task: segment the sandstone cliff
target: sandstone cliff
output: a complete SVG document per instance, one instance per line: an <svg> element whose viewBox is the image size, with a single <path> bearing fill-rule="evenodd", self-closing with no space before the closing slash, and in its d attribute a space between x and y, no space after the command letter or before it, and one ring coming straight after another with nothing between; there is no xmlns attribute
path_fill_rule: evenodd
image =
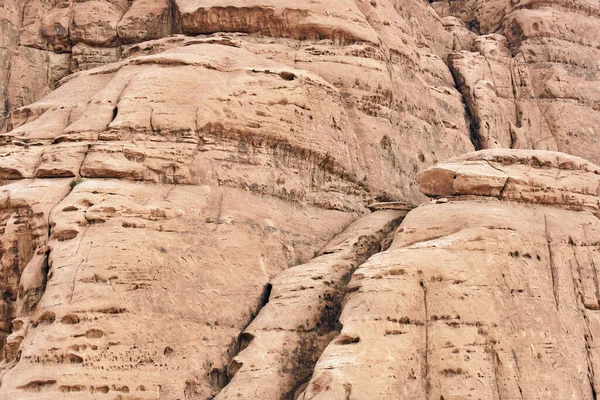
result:
<svg viewBox="0 0 600 400"><path fill-rule="evenodd" d="M598 62L600 55L598 48L599 6L595 1L560 0L552 2L532 0L525 1L499 0L461 0L457 1L434 1L432 5L443 16L457 16L480 35L470 44L461 43L459 50L451 55L448 63L469 108L477 138L483 148L509 148L557 150L584 157L594 162L600 162L596 149L598 124L600 120L598 108Z"/></svg>
<svg viewBox="0 0 600 400"><path fill-rule="evenodd" d="M540 399L594 399L600 388L596 371L600 356L595 345L600 294L596 266L600 229L600 173L597 138L598 4L592 1L533 1L309 0L132 0L6 0L0 7L0 143L0 398L15 399Z"/></svg>

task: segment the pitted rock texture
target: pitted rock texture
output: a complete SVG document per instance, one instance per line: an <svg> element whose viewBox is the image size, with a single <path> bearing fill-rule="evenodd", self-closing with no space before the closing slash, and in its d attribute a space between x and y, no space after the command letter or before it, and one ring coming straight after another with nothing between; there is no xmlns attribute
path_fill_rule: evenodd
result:
<svg viewBox="0 0 600 400"><path fill-rule="evenodd" d="M113 36L114 22L127 3L77 2L51 5L32 2L24 8L19 45L10 62L22 76L8 83L19 86L6 94L11 114L1 141L0 175L10 199L19 197L12 191L32 186L28 208L5 206L8 230L3 237L7 248L25 247L2 259L3 271L11 271L1 286L6 300L2 315L3 329L0 397L19 399L90 398L212 398L228 381L227 369L240 347L239 336L267 300L270 281L287 268L308 263L331 238L364 213L371 202L392 199L421 200L413 175L434 160L455 156L471 149L464 105L443 60L452 42L441 24L420 1L401 11L387 5L372 10L354 4L333 17L323 4L312 12L302 12L303 32L246 31L191 37L180 34L143 43ZM345 260L326 330L333 330L346 277L377 245L362 254ZM285 391L308 379L318 353L309 354L302 348L307 363ZM228 8L215 30L229 30L231 7L249 12L239 4ZM46 181L53 196L41 196L32 189ZM436 29L417 34L417 27L429 20ZM143 14L152 7L136 2L129 8ZM40 197L49 203L43 214L34 208ZM61 57L62 70L47 66L54 56ZM385 25L379 13L393 17L394 26ZM313 348L323 348L332 334L323 332L324 340ZM139 27L155 19L132 18ZM57 72L52 80L34 69ZM20 53L40 56L40 62L22 57ZM22 78L30 75L44 80L40 83ZM56 89L33 102L57 83Z"/></svg>
<svg viewBox="0 0 600 400"><path fill-rule="evenodd" d="M337 90L314 74L289 68L233 46L200 41L152 55L135 57L112 66L79 74L39 102L16 111L13 118L13 130L3 136L7 153L0 163L5 180L32 177L79 176L87 178L116 178L125 180L172 184L225 186L241 188L257 193L344 210L362 210L361 198L367 196L368 184L359 147L345 111L340 104Z"/></svg>
<svg viewBox="0 0 600 400"><path fill-rule="evenodd" d="M237 189L200 186L142 184L113 180L86 180L75 187L51 212L47 280L43 296L36 309L18 314L15 323L22 342L19 350L6 355L11 368L6 371L0 389L3 398L48 399L69 395L75 398L113 398L121 394L137 398L210 398L226 381L226 367L234 353L239 334L264 302L266 284L282 269L310 259L325 243L321 238L331 237L354 217L347 214L307 207L299 209L273 197L262 198ZM35 258L25 268L39 264ZM69 190L69 179L63 185Z"/></svg>
<svg viewBox="0 0 600 400"><path fill-rule="evenodd" d="M136 57L152 55L165 51L181 53L176 47L188 46L195 41L190 35L202 34L204 39L222 43L227 41L253 54L230 56L239 67L251 69L258 58L267 59L258 63L279 70L285 67L308 71L332 86L329 93L311 89L301 106L310 108L310 101L333 103L333 109L343 108L349 126L333 112L328 124L338 129L341 137L357 138L359 160L350 171L360 167L369 179L368 184L372 198L401 200L413 203L423 200L414 181L414 174L423 167L474 149L469 137L469 124L464 104L445 61L454 44L452 34L446 31L442 22L428 6L420 1L412 0L399 5L386 1L375 4L342 0L334 2L291 2L284 0L261 2L220 1L204 2L185 0L169 2L137 0L132 3L100 1L43 3L33 0L24 7L19 43L11 64L20 75L10 79L5 97L11 117L3 129L8 133L33 116L38 117L50 105L40 107L30 104L57 86L64 86L71 82L90 94L103 85L101 76L90 86L77 72L92 69L91 75L107 75L92 68L105 65L108 70L131 64ZM191 78L171 73L161 90L175 98ZM63 111L85 99L70 99L60 95L65 104L52 103ZM56 118L42 114L39 123L57 124ZM210 72L205 77L194 78L193 86L210 81ZM229 114L237 113L237 108L228 105ZM239 88L254 97L251 88ZM198 94L204 102L214 102ZM78 130L88 129L82 122ZM226 55L214 54L213 60Z"/></svg>
<svg viewBox="0 0 600 400"><path fill-rule="evenodd" d="M353 126L364 139L366 157L385 160L384 165L372 165L369 174L383 176L382 182L393 182L395 186L414 187L410 170L454 156L434 141L440 138L459 154L472 150L464 138L469 129L476 148L513 148L557 150L581 156L596 162L597 93L597 51L595 44L598 11L595 3L566 1L555 2L494 0L432 1L430 7L418 1L381 1L291 2L287 0L255 1L137 0L133 2L98 0L80 2L68 0L48 3L34 0L24 5L7 4L6 28L10 51L0 58L7 66L5 101L5 114L38 99L57 85L61 78L70 73L119 61L133 43L167 37L174 33L190 35L226 32L274 38L268 42L267 57L317 73L340 89L343 104L359 111L357 115L349 111ZM463 121L462 103L452 88L454 81L464 96L470 122ZM397 137L398 130L404 134L409 150ZM352 44L361 48L339 53L338 48L347 48ZM578 124L566 123L568 114ZM341 60L344 55L353 55L349 60ZM328 42L316 48L311 44ZM428 146L420 146L423 137Z"/></svg>
<svg viewBox="0 0 600 400"><path fill-rule="evenodd" d="M48 261L49 217L53 207L69 192L69 181L64 179L54 180L23 180L3 186L0 192L1 214L1 228L2 236L0 242L1 250L0 291L2 299L0 303L0 342L2 346L0 368L0 380L6 368L12 366L17 359L21 342L24 338L19 317L24 317L35 311L37 305L45 290L49 265Z"/></svg>

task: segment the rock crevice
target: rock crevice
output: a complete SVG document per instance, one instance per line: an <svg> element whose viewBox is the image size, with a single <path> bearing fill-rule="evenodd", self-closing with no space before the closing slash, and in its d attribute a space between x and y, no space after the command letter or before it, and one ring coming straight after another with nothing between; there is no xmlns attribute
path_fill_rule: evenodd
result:
<svg viewBox="0 0 600 400"><path fill-rule="evenodd" d="M278 275L273 281L270 301L246 329L241 337L240 353L234 357L228 368L230 383L214 398L219 399L235 399L246 396L251 392L254 397L269 399L294 399L311 375L314 364L331 339L338 333L339 328L337 320L347 285L354 270L370 256L385 249L389 242L389 237L405 215L406 211L385 210L372 213L351 225L329 243L316 257L305 264L290 268ZM339 337L335 340L353 340Z"/></svg>

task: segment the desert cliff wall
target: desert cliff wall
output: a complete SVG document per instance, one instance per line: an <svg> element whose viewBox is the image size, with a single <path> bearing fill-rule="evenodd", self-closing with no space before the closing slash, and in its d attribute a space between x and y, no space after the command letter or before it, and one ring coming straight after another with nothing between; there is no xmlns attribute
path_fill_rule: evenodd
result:
<svg viewBox="0 0 600 400"><path fill-rule="evenodd" d="M457 399L472 396L485 399L593 399L598 392L596 335L599 184L596 95L598 84L598 2L361 0L308 1L266 0L167 0L7 1L0 5L0 94L3 105L0 127L0 397L11 399L282 399Z"/></svg>

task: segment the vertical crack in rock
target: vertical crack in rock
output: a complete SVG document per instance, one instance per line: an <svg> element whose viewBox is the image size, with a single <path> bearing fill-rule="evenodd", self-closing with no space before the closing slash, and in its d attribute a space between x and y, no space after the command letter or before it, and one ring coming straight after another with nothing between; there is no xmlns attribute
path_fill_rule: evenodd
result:
<svg viewBox="0 0 600 400"><path fill-rule="evenodd" d="M86 256L79 264L73 274L71 285L71 289L68 301L68 304L72 302L76 287L77 277L81 270L84 269L87 263L93 247L93 243L91 240L89 248ZM82 169L92 145L88 143L83 157L78 170L78 176L70 182L70 190L63 200L67 198L69 194L71 194L83 176L82 173ZM80 247L84 239L90 225L95 222L89 220L86 211L84 211L83 216L87 223L79 239L75 253L75 254L79 254ZM113 121L116 117L117 112L117 106L113 111ZM49 239L51 236L49 233Z"/></svg>
<svg viewBox="0 0 600 400"><path fill-rule="evenodd" d="M589 90L596 85L595 60L587 55L597 51L598 6L576 4L572 1L551 2L507 1L458 1L451 5L447 2L435 1L430 4L442 17L452 19L465 32L473 19L479 20L481 29L472 29L473 46L469 51L455 52L450 56L463 57L463 64L455 67L461 75L469 80L468 85L477 90L462 91L478 125L477 129L484 148L501 147L561 151L587 158L598 163L598 154L593 149L599 117L597 106L597 94ZM484 69L483 57L490 63ZM494 140L488 145L488 132Z"/></svg>
<svg viewBox="0 0 600 400"><path fill-rule="evenodd" d="M521 94L517 87L516 64L516 58L511 58L508 67L510 73L509 75L511 88L514 102L515 116L515 125L510 124L509 127L510 139L510 143L509 148L513 149L521 147L525 144L519 142L521 141L518 130L522 127L522 113L520 105L520 100Z"/></svg>
<svg viewBox="0 0 600 400"><path fill-rule="evenodd" d="M2 210L2 224L0 230L2 234L0 275L1 279L0 283L2 311L0 346L4 346L6 339L12 332L12 321L17 315L17 303L20 292L19 287L21 277L24 270L35 254L37 238L35 232L35 221L31 207L26 207L9 208ZM4 352L0 349L0 356L4 357Z"/></svg>
<svg viewBox="0 0 600 400"><path fill-rule="evenodd" d="M406 179L394 181L388 178L411 166L415 171L421 166L410 162L411 157L398 156L398 145L389 134L410 131L421 137L406 148L430 149L432 157L414 153L422 164L472 147L463 141L468 131L463 121L466 118L470 139L477 150L486 147L490 127L487 121L501 121L480 114L486 106L494 117L505 110L489 110L489 99L478 97L473 85L462 83L460 100L451 86L460 87L459 67L452 68L452 79L437 57L448 54L443 33L434 29L420 13L430 13L421 2L309 1L310 4L222 2L159 0L149 15L145 12L126 14L147 1L65 1L35 4L25 19L24 7L29 7L29 0L22 8L20 27L31 36L19 50L32 57L21 66L16 61L8 64L9 80L39 74L39 81L17 86L16 92L32 89L27 97L5 99L4 114L10 112L11 104L34 99L40 90L47 90L63 67L59 53L70 52L71 65L83 68L120 57L118 48L127 43L162 36L164 39L145 44L137 61L123 60L122 67L109 66L99 73L82 73L63 89L19 116L23 123L38 122L10 135L24 147L0 159L6 165L12 163L20 166L37 157L39 150L47 159L69 153L72 144L47 150L44 143L60 130L67 141L91 140L95 148L89 153L89 143L78 170L74 161L61 176L75 176L74 185L83 174L100 178L74 193L70 211L80 211L85 199L95 208L63 223L68 209L56 210L59 227L49 225L38 246L29 233L19 231L40 214L29 204L25 206L6 203L7 223L2 226L1 267L6 266L5 278L16 279L18 292L12 279L5 293L12 334L29 323L11 318L35 310L48 285L47 300L43 302L45 318L54 321L54 312L62 313L62 306L82 313L81 326L47 325L36 331L27 356L7 380L15 391L47 392L39 397L55 396L60 390L111 396L200 397L212 390L205 385L207 380L221 396L246 399L253 390L257 398L295 398L311 375L321 388L336 387L324 378L338 379L341 396L335 397L330 392L320 398L365 398L365 390L375 391L386 385L385 379L395 382L379 391L379 399L398 395L399 381L415 398L443 399L438 388L446 397L461 397L447 392L450 380L481 377L441 362L459 362L466 354L453 355L451 347L460 352L466 352L467 342L449 343L447 353L441 353L440 334L456 328L456 340L465 335L457 327L468 327L481 344L488 330L475 333L482 319L483 326L493 326L499 316L490 314L484 305L496 305L486 294L505 297L506 293L496 293L487 273L493 274L506 259L495 253L497 244L520 238L520 233L490 232L480 229L481 237L469 237L470 228L446 239L398 249L398 252L371 258L376 264L362 264L370 255L387 248L388 234L402 217L376 213L359 221L357 231L347 230L318 253L318 257L276 276L260 297L263 282L281 270L280 266L300 263L292 260L311 258L313 251L331 236L331 225L351 219L350 211L364 211L362 200L369 195L359 178L390 164L391 174L383 175L378 190L401 189L415 183ZM565 133L574 144L579 134L594 134L593 113L588 110L591 123L581 118L576 130L560 133L562 121L548 105L555 97L565 100L561 114L569 114L569 106L582 100L569 97L571 78L580 72L575 67L578 61L568 53L568 45L556 52L534 46L537 54L527 53L526 42L553 40L552 28L577 36L577 26L547 27L546 19L559 20L544 2L510 7L500 1L468 1L472 7L467 24L476 33L510 30L508 33L513 59L509 78L492 70L494 98L504 96L508 118L516 113L516 127L502 146L552 146L546 128L556 134L555 145ZM598 207L586 183L555 189L546 187L552 178L520 179L531 177L521 170L514 179L487 173L477 175L462 169L460 174L447 174L453 193L479 196L480 203L466 203L469 210L445 216L443 211L405 237L420 243L418 231L427 226L426 234L440 238L448 236L439 233L458 221L463 226L475 225L470 213L483 209L494 196L530 203L530 210L540 204L579 210ZM546 239L553 293L542 293L543 303L522 303L530 308L516 308L509 316L520 322L531 309L542 312L521 325L530 330L517 333L517 328L502 340L511 341L518 370L517 351L521 351L523 387L518 383L522 399L540 386L525 373L532 363L541 369L549 367L545 352L558 354L552 344L530 358L525 343L537 333L546 333L540 321L552 327L557 314L550 298L563 312L570 297L558 291L568 282L560 275L563 258L561 232L551 225L563 220L547 209L544 213L545 233L537 209L531 220L535 226L536 247ZM584 249L574 261L584 265L586 283L582 311L588 325L585 339L592 396L596 397L593 330L598 309L598 275L594 275L595 290L591 290L590 268L596 274L593 256L584 262ZM110 118L112 104L93 116L96 104L102 104L99 88L113 94L115 83L108 76L129 74L136 76L125 101L113 109L111 132L96 140L97 127ZM507 380L510 366L501 364L507 357L502 347L492 348L484 356L476 348L470 356L482 355L479 365L491 366L495 377L497 397L520 397L515 391L508 394ZM224 45L203 48L199 43L208 38L166 38L169 33L235 32L241 48L231 53ZM89 309L89 303L125 302L140 313L134 317L97 315L105 313ZM187 129L194 124L199 136L200 126L221 125L200 157L198 143L190 143ZM285 62L292 63L287 52L294 55L294 63L313 72L300 71L278 73L285 83L265 77L256 80L249 71L284 68ZM581 362L569 365L570 375L551 372L553 381L566 385L573 382L588 392ZM530 256L524 263L544 278L544 292L549 292L547 260ZM50 177L53 166L43 166L40 158L33 169L18 167L18 177ZM537 70L535 65L571 58L569 71ZM286 203L252 200L266 194L300 200L286 210ZM439 91L431 106L408 100L414 94ZM535 284L516 288L514 298L534 299ZM502 4L504 11L500 25L485 23L497 11L486 4ZM223 204L221 185L244 189L230 192L237 205ZM518 9L535 12L533 26L529 17L505 19L507 13ZM86 384L91 375L100 382L98 386L59 386L70 378ZM316 360L330 340L338 353L331 358ZM30 265L36 271L36 279L22 290L20 286ZM498 223L503 217L498 211L481 214L500 230ZM505 283L507 289L523 265L515 262L506 267L513 275ZM108 215L118 215L119 219L103 226L86 229ZM21 181L18 193L50 180ZM351 113L335 106L345 102L365 114L347 117ZM189 186L170 197L174 184L167 190L161 183L181 183ZM526 215L520 205L506 207L506 216ZM264 266L256 262L263 248L274 254ZM80 337L89 346L88 338L105 340L96 350L75 340ZM372 170L354 169L362 153L365 163L373 163ZM253 108L257 99L269 100L268 112ZM59 365L64 360L85 364L76 370ZM134 332L106 327L153 326ZM215 225L209 225L216 209L215 192L221 193ZM483 384L493 398L494 375ZM133 381L147 386L127 396ZM382 350L390 350L385 359L371 345L383 343ZM350 91L351 80L364 79L364 85ZM39 197L54 196L57 187L48 187ZM539 135L527 143L520 141L519 134ZM354 142L352 131L364 130L359 144ZM390 130L377 122L389 113ZM331 371L352 364L346 376ZM491 71L496 58L482 53ZM595 39L578 38L593 51ZM523 271L518 280L527 283L532 271ZM356 382L371 373L367 388ZM77 346L79 356L60 347ZM360 9L365 21L357 12L344 13L347 7ZM174 201L169 207L152 194ZM88 325L94 325L91 336L83 339ZM437 150L444 144L453 150L443 154ZM83 152L83 143L76 144L78 160ZM313 89L332 101L318 100ZM103 12L101 8L114 6L122 10ZM281 36L299 40L298 48ZM535 99L534 92L543 91L544 100ZM335 209L346 213L320 213L325 209ZM203 174L213 168L216 180ZM137 366L143 366L145 376L137 375ZM457 118L441 119L440 111ZM446 375L440 390L437 376ZM37 64L22 76L19 70ZM45 245L53 235L52 252ZM81 107L91 98L100 102ZM506 115L497 126L508 126ZM66 127L59 127L67 110ZM512 85L515 110L509 99ZM383 152L371 151L379 142ZM357 380L347 377L359 369ZM22 292L24 297L22 311L18 311ZM48 355L56 359L32 361ZM185 45L174 45L178 40L190 41ZM233 245L245 249L236 255ZM315 373L315 361L324 368ZM107 200L110 196L122 196L118 201ZM473 397L485 398L487 394L473 393ZM187 88L193 97L176 89ZM453 311L469 310L461 317ZM548 328L547 341L555 340ZM153 104L147 121L147 104ZM146 181L133 185L124 180ZM418 252L426 254L420 258L410 256ZM71 49L77 45L79 60ZM403 17L394 19L392 9ZM194 122L188 114L195 108ZM455 283L445 275L454 273ZM249 309L242 300L253 301ZM579 163L566 159L566 166ZM122 389L115 382L128 382ZM13 352L16 340L6 350ZM305 213L295 221L294 213ZM94 235L105 236L94 243ZM369 110L358 108L363 101ZM488 269L483 275L472 271ZM67 242L79 235L79 242ZM39 44L37 36L48 40ZM539 73L553 79L535 77ZM69 232L59 231L69 224ZM530 95L525 89L535 86ZM316 205L316 211L304 205ZM462 289L472 297L458 293Z"/></svg>
<svg viewBox="0 0 600 400"><path fill-rule="evenodd" d="M81 261L76 269L73 274L71 285L71 289L68 301L68 304L72 302L75 291L76 284L77 280L77 276L82 269L84 268L87 263L90 252L91 254L93 244L90 241L90 247L85 259ZM87 226L81 235L75 254L79 253L80 246L84 238L87 231Z"/></svg>
<svg viewBox="0 0 600 400"><path fill-rule="evenodd" d="M511 354L515 364L514 364L516 368L516 383L519 391L520 397L522 400L523 398L523 391L521 385L521 369L520 369L518 356L516 351L513 347L511 350Z"/></svg>
<svg viewBox="0 0 600 400"><path fill-rule="evenodd" d="M464 92L468 88L461 84L458 76L458 72L453 65L451 59L452 55L448 55L449 58L446 63L454 80L456 89L461 93L461 101L465 109L466 121L469 131L469 138L476 151L482 150L481 138L480 136L478 123L475 116L475 111L471 103L472 96L469 94Z"/></svg>
<svg viewBox="0 0 600 400"><path fill-rule="evenodd" d="M509 64L510 78L510 83L513 95L515 108L516 124L517 129L522 127L521 113L519 104L520 98L520 93L517 87L516 66L516 59L512 57ZM514 143L511 143L511 148L513 148Z"/></svg>
<svg viewBox="0 0 600 400"><path fill-rule="evenodd" d="M507 189L509 184L510 178L507 173L503 170L494 165L493 163L486 159L486 163L492 168L505 175L506 177L502 186L498 193L497 197L499 200L503 200L504 194Z"/></svg>
<svg viewBox="0 0 600 400"><path fill-rule="evenodd" d="M158 133L154 125L154 119L153 121L154 115L154 109L152 108L151 107L149 119L149 124L152 134L155 135Z"/></svg>
<svg viewBox="0 0 600 400"><path fill-rule="evenodd" d="M26 204L15 209L10 207L11 200L9 195L8 208L2 209L2 248L14 237L16 241L8 248L2 249L2 258L0 262L0 272L14 283L0 282L0 289L4 293L2 302L11 299L12 305L4 309L3 322L5 334L0 343L0 384L2 376L10 369L16 365L20 358L20 352L19 348L29 324L28 317L34 312L46 289L49 278L51 248L47 245L53 235L53 225L51 221L52 216L58 204L68 197L78 182L76 177L69 185L68 180L56 181L61 188L66 189L63 196L59 187L53 187L53 180L45 180L41 187L44 193L42 198L37 198L34 192L31 199L14 199L15 204ZM9 264L12 272L8 274L4 271ZM14 262L8 262L7 256L14 258ZM52 195L45 192L52 189ZM6 293L14 293L14 295L6 296ZM41 200L47 203L38 204Z"/></svg>
<svg viewBox="0 0 600 400"><path fill-rule="evenodd" d="M72 191L75 186L79 181L77 180L84 177L83 167L90 150L92 145L91 143L88 143L81 162L77 171L78 177L74 178L70 185L71 191Z"/></svg>
<svg viewBox="0 0 600 400"><path fill-rule="evenodd" d="M592 268L592 272L595 289L595 293L596 299L600 302L600 283L598 278L596 265L593 259L593 258L592 254L589 254L589 256ZM585 248L587 249L588 253L590 253L590 251L589 247ZM600 303L599 304L599 309L600 307Z"/></svg>
<svg viewBox="0 0 600 400"><path fill-rule="evenodd" d="M4 82L0 82L3 86L2 95L3 104L0 105L2 107L0 111L0 133L4 133L11 111L11 106L9 98L9 83L13 72L14 54L19 42L20 31L24 24L24 11L31 0L27 0L19 7L19 14L16 23L18 24L12 26L16 29L16 36L11 53L8 55L9 59L6 66L5 78ZM4 29L9 30L8 25L11 23L7 20L3 22L3 26L0 32L5 33Z"/></svg>
<svg viewBox="0 0 600 400"><path fill-rule="evenodd" d="M230 380L230 375L240 367L242 367L235 362L234 357L250 345L255 336L246 332L247 328L261 311L268 303L271 295L272 287L271 283L264 284L265 285L259 301L256 307L249 315L246 323L241 333L233 344L231 349L227 352L228 356L227 360L219 367L213 367L209 374L209 383L218 390L220 390L228 384Z"/></svg>
<svg viewBox="0 0 600 400"><path fill-rule="evenodd" d="M406 211L386 210L372 213L358 220L331 241L316 257L305 264L290 268L273 279L270 300L240 336L239 353L233 359L228 368L230 383L214 398L219 400L237 399L251 393L262 399L295 399L312 375L314 365L325 347L338 334L341 327L338 320L347 285L354 270L372 255L386 248L390 243L389 238L406 214ZM334 340L360 340L357 338L343 338L341 334Z"/></svg>
<svg viewBox="0 0 600 400"><path fill-rule="evenodd" d="M559 307L559 300L558 277L558 272L556 268L553 252L552 245L552 236L548 228L548 221L547 216L545 213L544 215L545 233L546 237L547 247L549 259L549 264L552 283L552 288L556 307L557 311Z"/></svg>
<svg viewBox="0 0 600 400"><path fill-rule="evenodd" d="M426 190L432 198L447 193L449 184L465 197L417 207L402 223L389 250L372 257L354 273L341 317L343 345L335 340L324 350L301 400L344 399L345 387L352 384L352 395L358 398L380 399L399 398L438 400L442 398L525 399L537 397L568 398L573 392L582 398L593 398L588 381L596 380L597 347L593 337L587 333L589 366L588 379L583 321L572 302L574 298L565 292L568 282L562 267L571 257L565 243L565 224L582 241L578 228L589 225L591 250L595 258L599 234L597 220L588 212L573 211L587 202L583 193L594 192L599 181L597 168L571 156L556 153L494 149L467 155L423 171L418 182L424 186L437 180L436 189ZM597 327L597 295L590 262L586 258L585 285L591 333ZM495 196L477 197L483 193L497 193L508 177L512 180L503 197L517 201L498 201ZM592 211L597 211L597 198L591 199ZM502 174L490 167L488 161L502 169ZM581 249L580 255L589 256L587 249Z"/></svg>
<svg viewBox="0 0 600 400"><path fill-rule="evenodd" d="M570 237L569 242L576 266L575 270L570 259L569 261L574 284L575 298L578 299L577 306L584 322L584 336L588 379L591 393L594 400L598 399L598 394L595 382L595 374L592 350L592 342L594 338L590 324L588 313L588 309L598 310L598 300L596 296L596 304L592 305L588 304L587 297L583 286L584 279L582 271L582 267L577 256L577 246ZM595 269L595 266L591 266Z"/></svg>
<svg viewBox="0 0 600 400"><path fill-rule="evenodd" d="M430 325L429 316L427 298L427 288L422 279L419 283L422 289L423 293L423 307L425 318L424 317L425 340L425 344L423 352L424 367L423 380L425 399L429 400L430 382L430 371L429 354L430 350L429 329L429 323Z"/></svg>
<svg viewBox="0 0 600 400"><path fill-rule="evenodd" d="M492 359L492 371L494 379L493 382L495 391L497 395L498 400L503 400L502 394L500 390L502 381L500 374L499 368L499 364L501 363L498 353L495 348L493 343L488 345L488 350L489 354Z"/></svg>
<svg viewBox="0 0 600 400"><path fill-rule="evenodd" d="M167 0L168 5L168 9L170 20L170 32L173 36L173 34L178 34L182 33L181 28L181 16L176 0Z"/></svg>

